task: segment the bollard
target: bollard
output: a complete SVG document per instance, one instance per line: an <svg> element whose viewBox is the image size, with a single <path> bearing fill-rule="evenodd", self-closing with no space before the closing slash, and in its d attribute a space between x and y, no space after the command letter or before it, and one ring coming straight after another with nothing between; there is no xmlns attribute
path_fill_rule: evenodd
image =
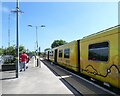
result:
<svg viewBox="0 0 120 96"><path fill-rule="evenodd" d="M37 68L38 66L41 67L40 60L41 59L37 58Z"/></svg>
<svg viewBox="0 0 120 96"><path fill-rule="evenodd" d="M41 68L41 60L39 60L39 68Z"/></svg>
<svg viewBox="0 0 120 96"><path fill-rule="evenodd" d="M39 65L39 59L37 57L37 68Z"/></svg>

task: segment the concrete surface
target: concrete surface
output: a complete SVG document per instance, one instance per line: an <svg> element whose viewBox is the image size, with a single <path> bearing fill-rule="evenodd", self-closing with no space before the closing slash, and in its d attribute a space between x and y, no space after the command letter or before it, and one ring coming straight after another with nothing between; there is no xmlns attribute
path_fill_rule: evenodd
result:
<svg viewBox="0 0 120 96"><path fill-rule="evenodd" d="M55 76L41 61L41 68L39 67L34 67L34 59L33 57L30 61L29 66L28 64L29 68L25 71L19 72L19 78L16 78L15 75L15 71L9 71L1 72L2 74L2 79L1 77L2 85L2 94L73 94L60 80L57 76Z"/></svg>

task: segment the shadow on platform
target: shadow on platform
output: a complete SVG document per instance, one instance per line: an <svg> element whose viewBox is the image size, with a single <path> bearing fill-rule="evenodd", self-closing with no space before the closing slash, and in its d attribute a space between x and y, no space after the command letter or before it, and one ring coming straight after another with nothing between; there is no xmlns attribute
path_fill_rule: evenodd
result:
<svg viewBox="0 0 120 96"><path fill-rule="evenodd" d="M1 80L5 80L16 79L16 77L8 77L0 79Z"/></svg>

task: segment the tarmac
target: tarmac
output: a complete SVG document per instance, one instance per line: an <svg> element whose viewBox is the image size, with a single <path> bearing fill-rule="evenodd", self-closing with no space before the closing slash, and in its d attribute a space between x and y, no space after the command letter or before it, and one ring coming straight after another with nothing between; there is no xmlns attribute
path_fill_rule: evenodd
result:
<svg viewBox="0 0 120 96"><path fill-rule="evenodd" d="M36 62L33 57L28 64L28 69L26 69L26 71L19 72L18 77L19 78L16 78L16 74L15 70L13 71L6 71L0 72L2 75L0 81L1 81L0 85L1 83L1 88L2 94L69 94L73 95L73 94L64 84L59 78L58 76L57 76L51 71L50 70L45 64L44 66L44 63L40 61L41 67L36 67Z"/></svg>

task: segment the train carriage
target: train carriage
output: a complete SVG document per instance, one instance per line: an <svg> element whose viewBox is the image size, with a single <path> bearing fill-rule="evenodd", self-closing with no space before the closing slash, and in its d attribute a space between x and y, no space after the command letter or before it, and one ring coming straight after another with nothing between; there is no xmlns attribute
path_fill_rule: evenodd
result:
<svg viewBox="0 0 120 96"><path fill-rule="evenodd" d="M71 42L67 44L61 46L57 48L58 55L57 56L57 63L67 68L71 69L75 71L78 71L78 43L77 42L79 41L74 41L72 42Z"/></svg>
<svg viewBox="0 0 120 96"><path fill-rule="evenodd" d="M98 80L104 82L104 84L108 84L113 86L117 88L120 88L120 43L119 45L120 39L120 25L113 27L102 31L85 37L79 40L76 40L72 42L66 44L52 49L49 53L48 59L51 61L55 62L55 63L70 69L88 76L91 78L97 79Z"/></svg>
<svg viewBox="0 0 120 96"><path fill-rule="evenodd" d="M50 61L53 62L54 62L54 50L52 49L50 49L46 51L45 54L45 58Z"/></svg>
<svg viewBox="0 0 120 96"><path fill-rule="evenodd" d="M80 44L80 61L81 71L82 73L106 83L106 84L110 84L116 87L119 87L120 89L120 56L119 58L120 51L120 47L118 47L119 43L118 41L120 37L120 31L118 26L111 28L108 29L93 35L85 37L86 38L81 39Z"/></svg>
<svg viewBox="0 0 120 96"><path fill-rule="evenodd" d="M50 61L54 61L54 56L53 55L54 53L53 52L55 51L51 50L49 54L49 57Z"/></svg>

